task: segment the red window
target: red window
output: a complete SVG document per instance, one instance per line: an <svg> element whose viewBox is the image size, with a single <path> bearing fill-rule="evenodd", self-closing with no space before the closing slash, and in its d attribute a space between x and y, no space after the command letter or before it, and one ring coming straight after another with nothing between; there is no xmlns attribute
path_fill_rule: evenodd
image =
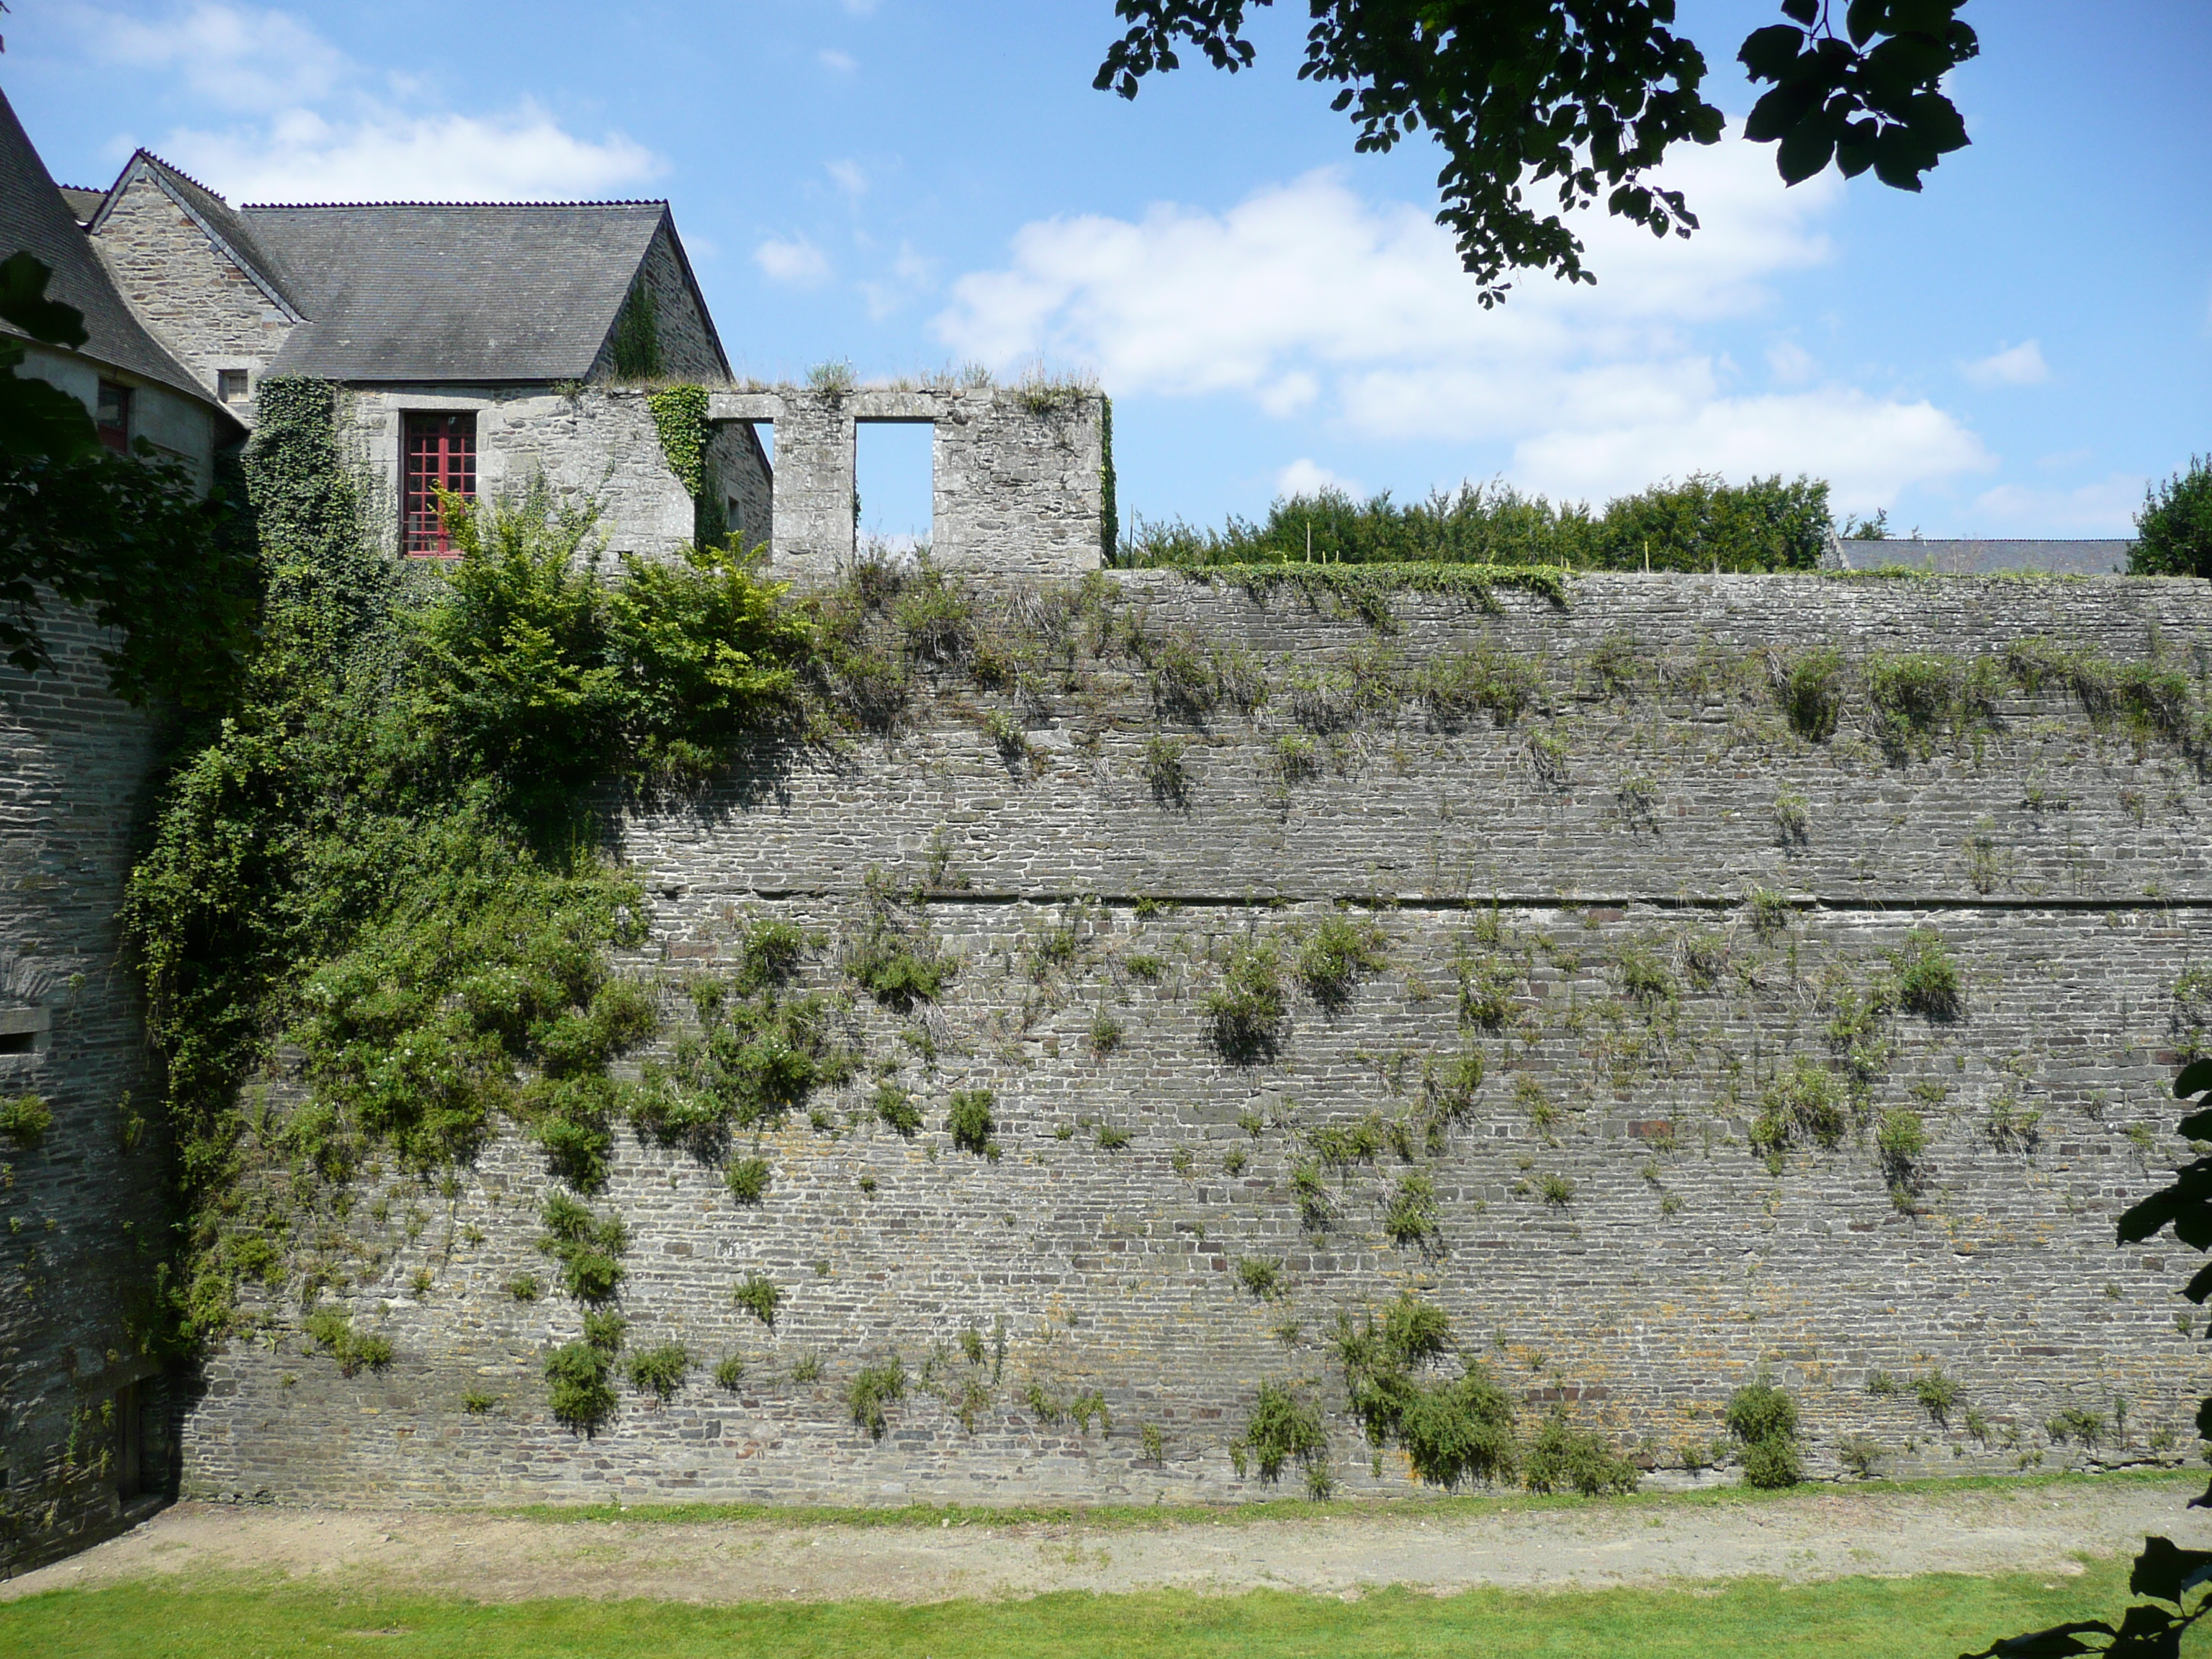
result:
<svg viewBox="0 0 2212 1659"><path fill-rule="evenodd" d="M403 419L403 551L410 556L455 557L450 532L439 508L438 493L441 490L470 501L475 495L476 447L475 415L469 413L407 415Z"/></svg>
<svg viewBox="0 0 2212 1659"><path fill-rule="evenodd" d="M100 441L112 451L126 455L129 452L132 392L131 387L104 380L98 383L95 422Z"/></svg>

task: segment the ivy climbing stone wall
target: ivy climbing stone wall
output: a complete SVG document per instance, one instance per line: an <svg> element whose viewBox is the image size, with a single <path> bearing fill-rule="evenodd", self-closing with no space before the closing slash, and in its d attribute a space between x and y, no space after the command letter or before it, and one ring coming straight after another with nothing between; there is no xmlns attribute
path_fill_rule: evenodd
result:
<svg viewBox="0 0 2212 1659"><path fill-rule="evenodd" d="M33 677L0 668L0 1565L12 1571L94 1540L121 1525L131 1501L165 1482L170 1464L159 1358L147 1351L156 1325L150 1298L154 1272L166 1251L163 1164L144 1119L153 1116L139 998L118 954L118 906L156 748L152 724L109 695L95 649L110 641L76 615L43 623L58 669Z"/></svg>
<svg viewBox="0 0 2212 1659"><path fill-rule="evenodd" d="M546 1250L544 1154L511 1133L446 1182L372 1166L342 1237L320 1240L333 1306L392 1346L389 1364L348 1362L301 1329L296 1295L246 1292L267 1334L215 1351L182 1425L187 1492L289 1501L749 1498L860 1502L1267 1496L1235 1446L1261 1383L1281 1383L1324 1408L1327 1477L1346 1491L1407 1491L1406 1456L1369 1446L1346 1408L1335 1325L1413 1291L1510 1391L1527 1430L1561 1411L1668 1481L1711 1480L1729 1391L1765 1371L1798 1399L1808 1472L1916 1474L2182 1458L2207 1368L2176 1261L2112 1246L2113 1217L2179 1154L2166 1085L2212 1014L2203 958L2212 597L2202 583L1604 576L1574 580L1565 605L1528 592L1367 595L1300 580L1268 594L1155 573L1093 578L1070 652L1014 680L956 670L940 633L909 635L902 701L839 745L754 754L726 784L620 826L652 905L649 942L623 964L664 999L672 1055L693 1019L684 985L731 971L763 920L805 934L797 982L832 998L831 1030L858 1063L771 1127L687 1148L623 1132L597 1214L623 1218L623 1366L659 1353L589 1437L553 1419L544 1360L583 1327ZM932 994L885 993L866 963L883 941L957 970ZM765 1190L735 1194L727 1171L759 1158Z"/></svg>

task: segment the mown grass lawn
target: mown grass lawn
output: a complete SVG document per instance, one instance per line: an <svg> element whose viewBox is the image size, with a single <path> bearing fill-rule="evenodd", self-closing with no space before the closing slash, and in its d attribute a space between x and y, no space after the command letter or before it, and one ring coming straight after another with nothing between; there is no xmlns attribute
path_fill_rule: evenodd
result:
<svg viewBox="0 0 2212 1659"><path fill-rule="evenodd" d="M882 1602L707 1607L656 1601L546 1601L495 1605L398 1594L317 1594L307 1589L202 1579L173 1588L143 1582L96 1590L58 1591L0 1606L0 1653L42 1659L272 1659L295 1655L453 1656L454 1659L1352 1659L1609 1655L1689 1659L1949 1656L2029 1628L2115 1613L2125 1600L2126 1562L2094 1561L2080 1577L1850 1578L1796 1586L1755 1579L1680 1589L1537 1594L1480 1590L1443 1598L1393 1589L1351 1601L1274 1591L1217 1596L1168 1592L1121 1595L1056 1594L1030 1599L903 1606ZM2212 1640L2185 1650L2212 1656Z"/></svg>

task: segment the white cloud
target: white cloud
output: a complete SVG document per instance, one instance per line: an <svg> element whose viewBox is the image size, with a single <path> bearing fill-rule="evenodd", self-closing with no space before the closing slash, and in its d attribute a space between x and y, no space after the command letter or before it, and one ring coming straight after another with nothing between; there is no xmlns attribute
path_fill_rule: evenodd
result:
<svg viewBox="0 0 2212 1659"><path fill-rule="evenodd" d="M1356 497L1364 497L1367 493L1359 483L1342 477L1308 458L1301 458L1279 471L1275 482L1276 495L1282 498L1316 495L1326 489L1334 489Z"/></svg>
<svg viewBox="0 0 2212 1659"><path fill-rule="evenodd" d="M322 96L346 77L349 66L343 52L287 14L206 2L151 19L78 3L56 9L55 21L81 38L96 61L115 65L173 72L196 94L224 107L252 110Z"/></svg>
<svg viewBox="0 0 2212 1659"><path fill-rule="evenodd" d="M2043 384L2051 377L2050 369L2035 339L2030 339L2015 347L2003 348L1987 358L1961 365L1961 371L1971 383L1981 386L2024 386Z"/></svg>
<svg viewBox="0 0 2212 1659"><path fill-rule="evenodd" d="M831 266L824 252L804 235L787 239L771 239L762 242L754 252L755 261L770 280L789 286L805 287L817 286L831 276Z"/></svg>
<svg viewBox="0 0 2212 1659"><path fill-rule="evenodd" d="M1686 191L1705 226L1693 239L1661 240L1601 213L1579 223L1595 287L1525 276L1504 307L1484 312L1446 234L1425 206L1363 200L1332 170L1261 191L1220 215L1160 204L1133 222L1096 215L1033 222L1017 233L1006 265L961 277L934 327L957 353L1001 367L1041 356L1091 368L1117 393L1245 396L1271 415L1316 405L1367 440L1491 440L1513 442L1523 483L1602 494L1698 470L1807 471L1832 478L1841 507L1880 507L1905 486L1989 465L1983 447L1954 416L1923 400L1814 383L1820 366L1792 341L1778 342L1769 362L1787 395L1741 396L1730 361L1700 341L1709 326L1758 318L1774 308L1773 280L1831 258L1820 222L1840 202L1844 186L1830 176L1785 191L1765 149L1733 142L1685 155L1668 179Z"/></svg>
<svg viewBox="0 0 2212 1659"><path fill-rule="evenodd" d="M384 200L515 200L600 196L651 179L663 169L653 153L617 134L599 143L578 138L527 102L508 114L491 117L390 115L336 122L303 108L283 112L260 127L218 132L178 129L161 142L163 155L234 201Z"/></svg>
<svg viewBox="0 0 2212 1659"><path fill-rule="evenodd" d="M857 60L850 54L836 49L823 49L817 53L817 63L836 74L848 75L854 73L858 67Z"/></svg>
<svg viewBox="0 0 2212 1659"><path fill-rule="evenodd" d="M237 118L228 126L173 128L149 146L234 201L384 199L514 199L605 195L650 181L666 169L653 151L616 131L596 139L578 137L532 100L498 112L458 112L429 107L422 83L403 76L377 76L289 13L201 0L155 10L150 18L76 3L58 14L95 62L174 75L200 97Z"/></svg>
<svg viewBox="0 0 2212 1659"><path fill-rule="evenodd" d="M1802 386L1817 377L1819 366L1815 359L1794 340L1780 339L1771 343L1766 353L1769 368L1777 383L1787 386Z"/></svg>
<svg viewBox="0 0 2212 1659"><path fill-rule="evenodd" d="M847 194L856 198L866 192L869 182L866 173L857 161L848 159L830 161L824 164L825 170L834 183Z"/></svg>
<svg viewBox="0 0 2212 1659"><path fill-rule="evenodd" d="M2024 535L2127 538L2134 536L2134 517L2142 504L2148 481L2143 476L2115 471L2103 479L2070 489L2039 489L2006 483L1978 495L1975 504L1990 534L2009 530Z"/></svg>

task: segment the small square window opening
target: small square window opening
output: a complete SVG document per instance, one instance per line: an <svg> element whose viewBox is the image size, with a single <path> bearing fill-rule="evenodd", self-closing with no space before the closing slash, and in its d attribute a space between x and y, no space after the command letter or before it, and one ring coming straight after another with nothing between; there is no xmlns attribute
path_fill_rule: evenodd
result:
<svg viewBox="0 0 2212 1659"><path fill-rule="evenodd" d="M100 441L117 453L129 453L132 389L118 383L103 380L99 381L95 419Z"/></svg>
<svg viewBox="0 0 2212 1659"><path fill-rule="evenodd" d="M452 557L457 555L438 500L441 491L470 501L474 499L476 477L476 418L473 413L408 414L403 420L403 551L410 556Z"/></svg>
<svg viewBox="0 0 2212 1659"><path fill-rule="evenodd" d="M243 369L222 369L218 371L218 392L221 400L228 404L246 401L248 394L248 373Z"/></svg>

